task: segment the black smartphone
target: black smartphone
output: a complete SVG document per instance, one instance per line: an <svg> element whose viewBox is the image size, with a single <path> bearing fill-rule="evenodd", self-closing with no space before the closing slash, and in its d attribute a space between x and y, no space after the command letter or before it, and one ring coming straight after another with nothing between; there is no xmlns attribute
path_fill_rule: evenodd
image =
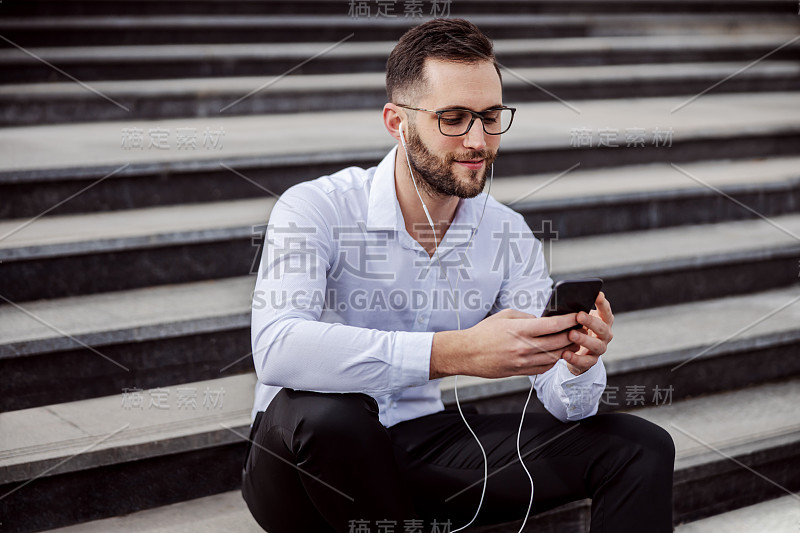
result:
<svg viewBox="0 0 800 533"><path fill-rule="evenodd" d="M543 312L542 316L544 317L575 313L582 311L589 313L593 308L597 297L603 286L603 280L599 278L585 278L587 279L567 280L562 280L557 282L554 286L549 300ZM583 327L579 324L576 328Z"/></svg>

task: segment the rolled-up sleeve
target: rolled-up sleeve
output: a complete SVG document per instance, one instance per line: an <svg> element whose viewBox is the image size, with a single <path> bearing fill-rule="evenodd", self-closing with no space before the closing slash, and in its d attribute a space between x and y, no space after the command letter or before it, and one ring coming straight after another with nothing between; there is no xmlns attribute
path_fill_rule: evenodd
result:
<svg viewBox="0 0 800 533"><path fill-rule="evenodd" d="M271 213L265 236L265 244L253 296L251 335L254 365L259 380L262 384L321 392L361 392L375 395L389 393L426 383L429 379L430 360L433 332L383 331L338 323L335 312L325 309L327 277L337 246L333 237L333 227L338 221L337 211L323 190L305 183L290 188L276 203Z"/></svg>

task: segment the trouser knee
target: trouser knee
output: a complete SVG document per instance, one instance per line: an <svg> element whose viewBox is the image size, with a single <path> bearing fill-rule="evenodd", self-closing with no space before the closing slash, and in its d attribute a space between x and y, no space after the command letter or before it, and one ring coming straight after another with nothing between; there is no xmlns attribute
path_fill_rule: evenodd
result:
<svg viewBox="0 0 800 533"><path fill-rule="evenodd" d="M386 454L375 454L376 449L389 449L388 440L380 441L387 433L378 420L378 403L371 397L361 394L328 394L282 389L273 399L266 410L259 414L251 432L252 446L247 455L243 471L242 494L253 516L262 527L269 531L317 531L346 530L347 520L361 516L352 509L352 501L360 501L363 496L356 478L360 470L375 471L380 479L388 478L378 467L360 469L362 459L376 457L385 463Z"/></svg>
<svg viewBox="0 0 800 533"><path fill-rule="evenodd" d="M612 437L609 441L610 453L626 464L636 464L636 472L646 476L649 472L667 474L671 474L674 466L675 448L671 435L661 427L642 418L634 415L618 413L596 416L596 429Z"/></svg>
<svg viewBox="0 0 800 533"><path fill-rule="evenodd" d="M665 483L671 485L672 476L674 468L675 448L673 439L667 431L658 425L634 415L624 415L630 427L630 438L631 444L637 452L637 471L639 475L647 478L651 476L655 479L661 479Z"/></svg>
<svg viewBox="0 0 800 533"><path fill-rule="evenodd" d="M282 389L269 405L266 415L271 424L278 424L293 434L293 448L297 449L300 445L313 446L335 442L357 441L369 428L377 428L380 424L378 417L378 406L376 401L368 395L357 393L320 393L287 389Z"/></svg>

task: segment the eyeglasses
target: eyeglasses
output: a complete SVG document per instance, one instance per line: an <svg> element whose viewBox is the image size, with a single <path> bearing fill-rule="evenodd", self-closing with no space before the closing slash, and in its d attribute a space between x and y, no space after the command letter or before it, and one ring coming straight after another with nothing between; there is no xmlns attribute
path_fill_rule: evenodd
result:
<svg viewBox="0 0 800 533"><path fill-rule="evenodd" d="M484 132L489 135L499 135L506 132L510 128L516 109L503 106L492 108L482 112L478 112L467 109L449 109L438 111L429 110L400 104L394 104L401 108L425 112L437 115L439 130L445 136L457 137L468 133L476 119L480 119L482 123Z"/></svg>

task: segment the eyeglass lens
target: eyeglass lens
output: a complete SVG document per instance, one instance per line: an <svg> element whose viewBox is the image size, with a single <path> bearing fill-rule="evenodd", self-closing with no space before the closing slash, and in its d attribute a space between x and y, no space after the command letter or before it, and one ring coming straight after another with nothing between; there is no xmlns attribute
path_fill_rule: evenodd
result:
<svg viewBox="0 0 800 533"><path fill-rule="evenodd" d="M471 113L465 110L449 110L440 114L439 123L440 129L442 134L456 136L466 134L473 116ZM512 117L512 111L509 109L497 109L483 112L483 123L484 131L489 134L498 134L503 133L510 128Z"/></svg>

